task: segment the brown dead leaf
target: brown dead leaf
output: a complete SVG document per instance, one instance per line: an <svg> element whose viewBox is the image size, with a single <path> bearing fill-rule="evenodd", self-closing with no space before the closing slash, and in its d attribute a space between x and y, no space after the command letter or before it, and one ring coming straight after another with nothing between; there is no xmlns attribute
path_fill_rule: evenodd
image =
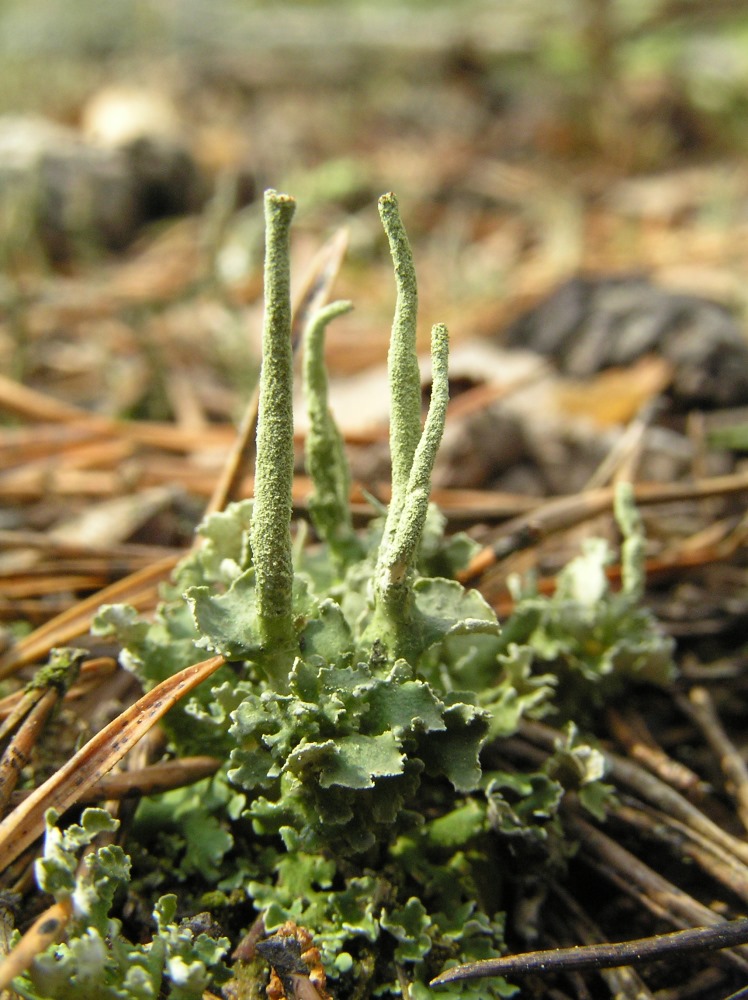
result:
<svg viewBox="0 0 748 1000"><path fill-rule="evenodd" d="M673 365L663 358L655 355L647 355L629 367L608 369L589 379L582 381L565 380L558 383L555 388L556 401L563 412L569 416L587 418L602 427L627 423L634 418L644 404L661 393L668 387L673 375Z"/></svg>

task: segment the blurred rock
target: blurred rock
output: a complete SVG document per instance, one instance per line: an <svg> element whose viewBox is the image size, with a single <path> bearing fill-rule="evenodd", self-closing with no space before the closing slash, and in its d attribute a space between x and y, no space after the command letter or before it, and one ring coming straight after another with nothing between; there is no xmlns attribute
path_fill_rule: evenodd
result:
<svg viewBox="0 0 748 1000"><path fill-rule="evenodd" d="M562 373L583 379L607 367L628 365L648 353L658 354L674 365L670 395L680 408L700 407L715 408L748 403L748 343L734 316L722 305L699 297L660 290L642 275L608 277L578 277L569 281L509 326L504 342L507 346L532 350L552 359Z"/></svg>
<svg viewBox="0 0 748 1000"><path fill-rule="evenodd" d="M4 116L0 119L0 211L2 215L2 240L8 250L27 251L33 242L54 261L61 261L81 252L83 245L119 249L131 239L140 220L134 179L123 155L86 146L73 131L36 117Z"/></svg>
<svg viewBox="0 0 748 1000"><path fill-rule="evenodd" d="M167 95L152 89L119 85L105 88L93 96L82 111L82 133L91 145L122 154L132 175L142 221L149 221L171 215L188 213L199 209L205 197L205 185L185 140L186 128L175 105Z"/></svg>
<svg viewBox="0 0 748 1000"><path fill-rule="evenodd" d="M127 246L144 223L166 216L194 211L205 197L198 171L187 150L168 138L140 135L117 147L99 146L85 140L76 132L41 118L29 116L1 116L0 121L0 237L5 255L22 262L31 257L45 256L56 264L100 250L119 250Z"/></svg>

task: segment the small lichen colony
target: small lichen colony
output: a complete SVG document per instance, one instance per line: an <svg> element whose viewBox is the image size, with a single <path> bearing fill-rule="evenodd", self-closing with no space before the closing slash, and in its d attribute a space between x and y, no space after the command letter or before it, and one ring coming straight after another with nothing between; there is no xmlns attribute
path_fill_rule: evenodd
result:
<svg viewBox="0 0 748 1000"><path fill-rule="evenodd" d="M218 754L226 765L210 783L141 802L131 834L139 897L165 889L177 894L186 915L208 906L220 923L241 912L245 924L226 928L236 937L258 913L269 935L291 920L313 938L334 997L427 997L427 981L450 965L501 954L507 884L546 866L559 871L567 854L559 808L570 787L595 811L605 806L600 756L571 730L551 759L535 773L521 774L482 767L483 748L515 732L521 719L556 712L554 722L566 723L572 697L582 704L620 687L628 677L665 681L670 668L670 647L640 606L640 528L628 495L621 494L619 520L626 535L626 576L621 593L609 593L604 571L608 551L596 544L566 570L553 599L524 594L503 631L485 599L448 577L466 563L475 546L463 536L444 537L444 519L429 502L430 478L448 407L447 330L439 325L432 332L433 389L424 428L421 424L421 389L415 345L417 298L413 260L393 194L380 199L380 212L395 267L397 299L390 351L392 499L387 513L358 534L352 527L348 501L350 476L340 435L328 410L323 351L325 326L351 306L335 302L313 318L305 337L304 375L309 417L306 463L315 487L309 510L316 539L292 538L293 423L289 285L289 236L294 200L271 191L266 194L266 284L255 497L208 517L199 529L203 542L181 562L152 622L121 606L101 609L96 628L118 637L124 662L148 687L213 650L228 660L212 683L166 717L173 751ZM104 996L198 998L208 982L219 984L228 975L220 960L227 943L180 932L173 922L173 902L156 902L158 927L151 945L126 945L109 913L111 879L126 883L128 862L119 849L102 847L80 877L69 862L63 888L77 913L70 937L16 982L23 997L81 997L84 980L98 1000ZM500 980L449 986L444 996L509 996L515 987ZM51 826L43 874L61 847L57 831ZM267 974L257 958L248 973L237 964L232 975L256 980ZM143 855L161 851L161 865L149 869ZM63 967L72 991L48 970Z"/></svg>

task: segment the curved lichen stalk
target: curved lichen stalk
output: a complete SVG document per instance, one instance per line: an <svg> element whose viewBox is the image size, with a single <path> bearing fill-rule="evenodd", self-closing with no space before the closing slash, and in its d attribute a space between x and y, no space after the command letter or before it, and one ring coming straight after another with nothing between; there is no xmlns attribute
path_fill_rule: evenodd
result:
<svg viewBox="0 0 748 1000"><path fill-rule="evenodd" d="M312 318L304 334L304 384L309 422L305 451L306 467L314 485L314 491L309 501L310 516L320 538L328 544L332 556L342 567L363 555L363 549L354 532L350 510L350 492L351 478L342 436L328 407L328 383L324 357L324 345L326 326L335 318L351 310L352 302L336 301L319 310Z"/></svg>
<svg viewBox="0 0 748 1000"><path fill-rule="evenodd" d="M397 296L388 356L388 374L390 397L390 446L392 469L392 493L384 540L385 544L398 521L406 496L413 460L420 436L421 414L421 384L416 349L417 301L417 284L412 252L400 215L396 196L391 192L379 198L379 214L388 240L395 273Z"/></svg>

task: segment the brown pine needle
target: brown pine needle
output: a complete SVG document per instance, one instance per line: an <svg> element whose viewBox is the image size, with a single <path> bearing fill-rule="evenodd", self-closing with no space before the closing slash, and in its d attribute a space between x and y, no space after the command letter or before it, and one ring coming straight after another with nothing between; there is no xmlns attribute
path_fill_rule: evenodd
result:
<svg viewBox="0 0 748 1000"><path fill-rule="evenodd" d="M34 958L60 937L72 913L72 904L69 899L54 904L41 914L13 949L0 964L0 993L9 987L13 979L25 971L31 964Z"/></svg>
<svg viewBox="0 0 748 1000"><path fill-rule="evenodd" d="M145 766L136 770L119 771L103 775L80 796L79 803L97 802L104 800L118 800L130 796L153 795L166 791L187 786L215 774L222 762L217 758L206 756L194 756ZM11 801L15 803L24 801L32 792L15 792Z"/></svg>
<svg viewBox="0 0 748 1000"><path fill-rule="evenodd" d="M220 656L216 656L186 668L156 686L115 719L95 736L62 767L27 798L0 824L0 855L5 865L9 864L40 836L44 829L44 815L47 809L54 808L61 812L75 803L98 778L114 766L166 712L197 685L212 675L226 661Z"/></svg>
<svg viewBox="0 0 748 1000"><path fill-rule="evenodd" d="M166 578L178 561L179 555L170 555L91 595L42 625L0 657L0 679L7 677L22 667L43 657L55 646L63 645L88 631L92 620L101 604L125 601L136 606L155 598L155 585Z"/></svg>
<svg viewBox="0 0 748 1000"><path fill-rule="evenodd" d="M727 790L735 798L737 814L744 828L748 831L748 768L741 754L724 729L709 691L701 686L695 686L690 691L688 697L676 696L676 702L700 728L719 761L726 780Z"/></svg>
<svg viewBox="0 0 748 1000"><path fill-rule="evenodd" d="M31 761L31 753L40 731L58 699L59 690L52 688L41 694L40 698L31 709L0 759L0 817L4 814L13 792L24 768Z"/></svg>

